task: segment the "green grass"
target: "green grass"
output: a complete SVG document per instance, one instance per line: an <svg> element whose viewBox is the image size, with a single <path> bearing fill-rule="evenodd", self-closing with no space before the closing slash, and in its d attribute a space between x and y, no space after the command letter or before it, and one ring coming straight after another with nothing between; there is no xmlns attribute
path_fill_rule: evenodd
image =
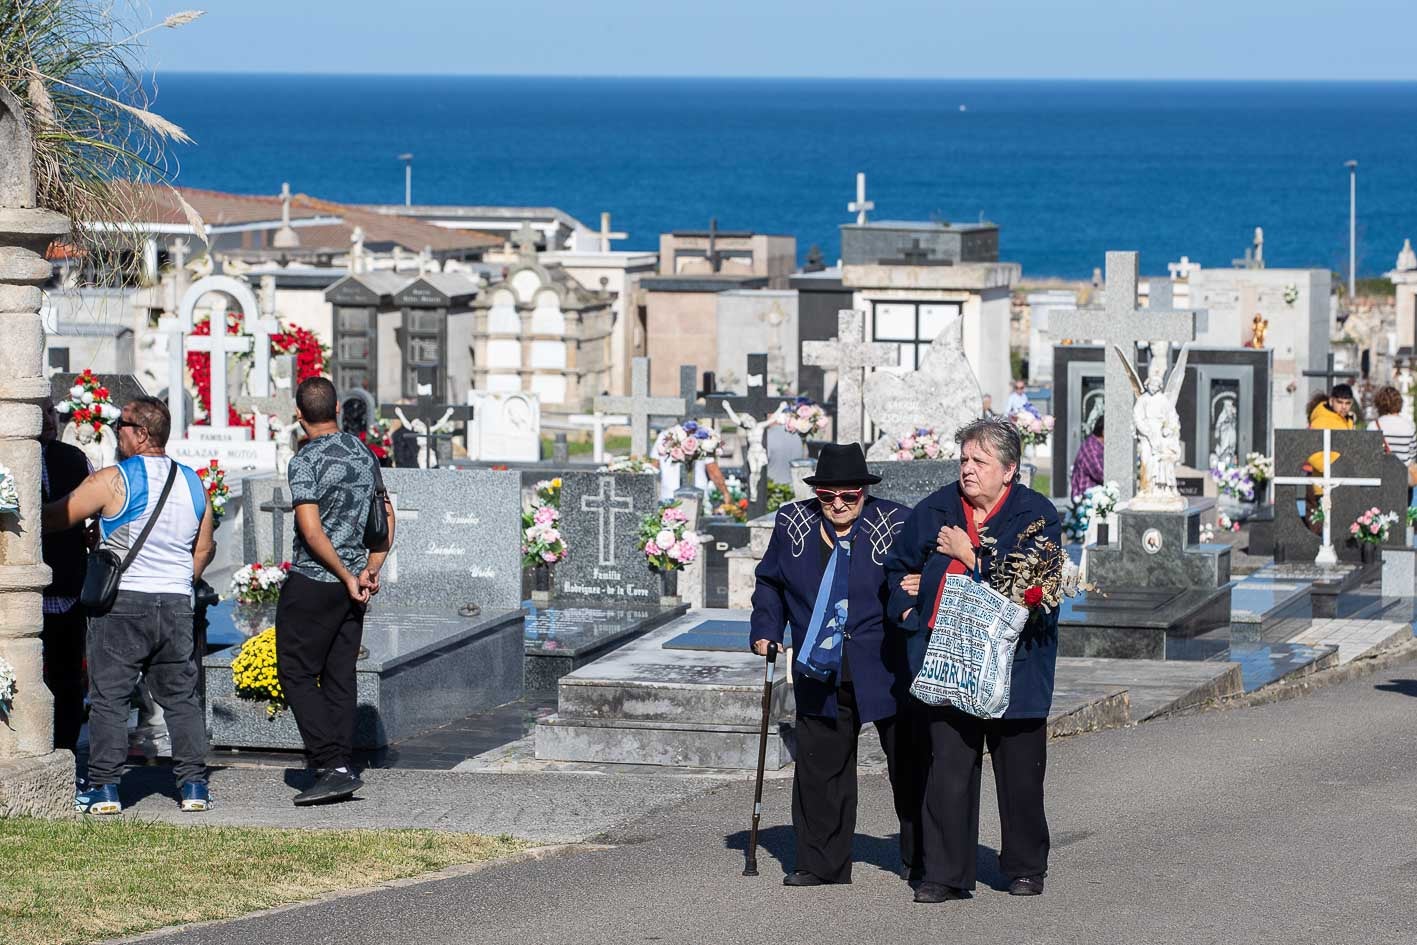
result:
<svg viewBox="0 0 1417 945"><path fill-rule="evenodd" d="M588 435L583 437L568 437L568 456L590 456L593 452L593 444ZM605 441L605 448L607 453L621 455L628 454L630 447L630 436L606 436ZM543 455L550 456L554 440L553 436L543 435Z"/></svg>
<svg viewBox="0 0 1417 945"><path fill-rule="evenodd" d="M233 827L180 827L131 819L46 821L18 817L0 820L0 939L5 945L55 945L92 942L188 922L229 918L347 888L364 886L513 854L530 846L513 838L413 830L309 830Z"/></svg>

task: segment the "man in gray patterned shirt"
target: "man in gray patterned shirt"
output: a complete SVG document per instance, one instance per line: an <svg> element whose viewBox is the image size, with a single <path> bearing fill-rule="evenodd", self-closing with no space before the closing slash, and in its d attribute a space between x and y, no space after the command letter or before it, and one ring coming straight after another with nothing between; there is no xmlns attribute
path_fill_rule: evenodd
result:
<svg viewBox="0 0 1417 945"><path fill-rule="evenodd" d="M296 390L297 418L309 439L289 463L288 475L296 523L292 567L280 595L276 618L277 676L293 713L317 780L293 799L297 807L350 797L363 784L351 768L356 704L356 667L367 603L379 590L379 573L392 543L395 512L385 496L383 508L388 520L389 542L382 548L366 549L363 538L372 498L382 487L376 459L360 439L339 430L335 388L327 378L317 377L305 379Z"/></svg>

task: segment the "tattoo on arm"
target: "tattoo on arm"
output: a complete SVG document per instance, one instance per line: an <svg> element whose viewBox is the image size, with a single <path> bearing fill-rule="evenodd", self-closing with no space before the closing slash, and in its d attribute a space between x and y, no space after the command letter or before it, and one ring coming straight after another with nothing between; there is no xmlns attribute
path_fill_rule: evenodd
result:
<svg viewBox="0 0 1417 945"><path fill-rule="evenodd" d="M126 498L126 484L123 474L115 468L109 475L109 488L119 506L123 504Z"/></svg>

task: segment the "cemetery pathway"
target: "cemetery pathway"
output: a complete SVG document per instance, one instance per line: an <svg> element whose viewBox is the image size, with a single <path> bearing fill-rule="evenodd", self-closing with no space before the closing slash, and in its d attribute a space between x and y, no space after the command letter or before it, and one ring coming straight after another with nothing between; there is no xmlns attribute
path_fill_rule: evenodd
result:
<svg viewBox="0 0 1417 945"><path fill-rule="evenodd" d="M973 901L923 907L890 871L895 850L883 773L864 777L854 886L790 891L780 885L782 861L791 854L788 781L768 782L760 878L740 877L749 788L744 782L721 786L607 832L612 849L579 849L460 876L180 932L168 940L205 945L307 945L312 941L431 945L442 943L562 943L839 941L843 942L1202 943L1411 942L1417 925L1417 752L1417 662L1285 702L1190 716L1057 741L1050 746L1049 807L1055 847L1046 896L1017 900L1001 892L992 848L981 850L981 883ZM997 844L998 828L990 784L986 782L981 844Z"/></svg>

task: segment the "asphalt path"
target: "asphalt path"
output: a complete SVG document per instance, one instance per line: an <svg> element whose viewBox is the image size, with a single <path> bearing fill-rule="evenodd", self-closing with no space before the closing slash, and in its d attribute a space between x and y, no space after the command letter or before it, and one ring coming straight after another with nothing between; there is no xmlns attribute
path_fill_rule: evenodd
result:
<svg viewBox="0 0 1417 945"><path fill-rule="evenodd" d="M787 890L779 882L792 857L788 783L768 785L759 878L741 877L750 786L720 785L613 829L598 839L610 848L573 847L541 859L509 863L471 874L350 897L177 932L163 940L206 945L306 945L323 942L425 945L678 942L1103 943L1409 943L1417 941L1417 662L1291 700L1268 705L1208 712L1052 742L1047 785L1053 848L1046 895L1032 900L1008 897L996 867L998 828L987 764L980 856L981 884L973 899L934 905L913 904L909 887L889 870L897 855L884 774L863 776L855 881L851 886Z"/></svg>

